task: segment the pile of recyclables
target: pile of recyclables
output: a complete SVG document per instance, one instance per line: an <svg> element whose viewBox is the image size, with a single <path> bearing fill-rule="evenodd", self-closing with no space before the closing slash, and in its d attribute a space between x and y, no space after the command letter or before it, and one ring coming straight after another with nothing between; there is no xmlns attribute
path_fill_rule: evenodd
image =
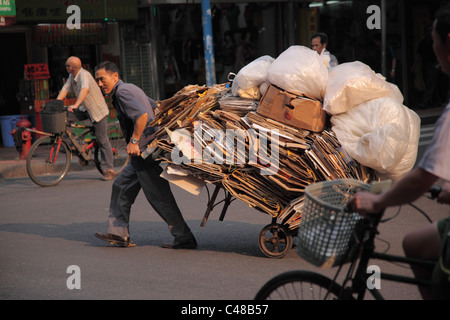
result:
<svg viewBox="0 0 450 320"><path fill-rule="evenodd" d="M145 153L167 165L163 174L164 178L197 195L206 183L217 185L225 189L236 198L259 210L268 214L293 229L299 226L305 187L314 182L344 178L355 179L366 182L383 179L396 180L413 168L416 159L420 128L420 118L412 111L403 105L403 96L395 85L391 84L365 64L357 61L342 64L330 69L328 65L329 57L302 46L292 46L275 59L265 56L258 58L240 70L230 86L222 84L209 87L196 85L187 86L168 99L159 101L152 126L158 127L153 141Z"/></svg>

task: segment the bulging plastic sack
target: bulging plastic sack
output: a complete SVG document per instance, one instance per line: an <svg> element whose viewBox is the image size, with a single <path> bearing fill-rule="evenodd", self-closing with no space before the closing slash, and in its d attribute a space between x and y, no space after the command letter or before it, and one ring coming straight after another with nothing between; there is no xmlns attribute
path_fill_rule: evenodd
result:
<svg viewBox="0 0 450 320"><path fill-rule="evenodd" d="M404 156L399 163L391 172L386 174L386 178L384 178L381 173L379 178L397 180L410 171L413 167L417 159L418 145L420 137L420 117L413 111L405 106L404 107L409 117L410 129L410 140L408 145Z"/></svg>
<svg viewBox="0 0 450 320"><path fill-rule="evenodd" d="M274 60L275 59L267 55L266 55L258 58L248 64L241 69L236 76L233 81L232 86L232 94L239 97L241 92L246 96L243 98L248 98L248 94L245 93L254 88L258 89L259 85L267 80L268 75L268 71L271 65Z"/></svg>
<svg viewBox="0 0 450 320"><path fill-rule="evenodd" d="M315 51L309 48L302 46L291 46L277 57L270 67L268 74L268 81L273 84L289 92L309 97L314 99L323 100L328 77L329 56L325 55L320 55Z"/></svg>
<svg viewBox="0 0 450 320"><path fill-rule="evenodd" d="M384 97L365 102L346 112L331 117L332 129L345 151L354 159L360 163L375 170L384 179L396 180L411 170L416 160L420 129L420 119L417 114L391 97Z"/></svg>
<svg viewBox="0 0 450 320"><path fill-rule="evenodd" d="M345 112L364 102L375 99L389 96L395 98L399 103L403 103L403 96L397 86L391 83L387 82L383 76L374 72L370 67L363 63L358 61L354 61L338 65L330 70L329 72L323 105L323 109L332 115Z"/></svg>
<svg viewBox="0 0 450 320"><path fill-rule="evenodd" d="M267 81L265 81L259 85L259 89L261 96L263 96L265 92L270 85L271 84Z"/></svg>

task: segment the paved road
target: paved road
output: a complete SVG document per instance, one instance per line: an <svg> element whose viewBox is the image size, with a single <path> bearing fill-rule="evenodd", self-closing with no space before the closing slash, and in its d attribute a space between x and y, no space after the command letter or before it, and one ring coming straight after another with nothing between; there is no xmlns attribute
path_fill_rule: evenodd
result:
<svg viewBox="0 0 450 320"><path fill-rule="evenodd" d="M268 259L259 251L257 241L260 230L271 221L270 217L249 207L237 200L231 204L224 221L218 221L221 207L214 209L204 229L199 226L206 206L207 195L204 189L199 196L194 196L177 187L173 187L174 194L199 243L198 251L160 249L161 243L172 240L166 226L147 204L141 192L132 211L131 233L137 246L133 248L121 248L109 247L92 235L97 231L105 231L111 183L103 181L95 170L71 173L59 186L48 188L42 188L35 185L27 178L0 181L0 299L141 299L164 300L245 300L252 299L260 287L272 277L282 272L297 269L317 270L329 275L331 270L318 270L299 258L293 250L283 259ZM382 226L379 245L380 250L388 249L386 242L390 243L389 253L400 253L400 240L405 233L426 221L421 215L406 207L396 219ZM382 289L388 299L419 299L418 292L413 286L383 283ZM436 220L446 214L447 209L427 199L422 199L416 202ZM81 289L68 289L67 282L70 275L66 269L72 265L79 266L81 274ZM379 264L383 271L395 270L408 275L410 269L389 264Z"/></svg>

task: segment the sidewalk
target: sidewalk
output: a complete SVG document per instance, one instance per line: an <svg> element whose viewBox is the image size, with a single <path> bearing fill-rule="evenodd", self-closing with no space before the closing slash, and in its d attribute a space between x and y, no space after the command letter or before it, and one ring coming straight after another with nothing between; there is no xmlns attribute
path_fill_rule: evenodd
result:
<svg viewBox="0 0 450 320"><path fill-rule="evenodd" d="M21 160L19 157L19 153L15 147L6 147L0 146L0 179L16 178L20 177L24 177L28 176L26 168L26 160ZM434 123L438 118L442 112L444 108L436 108L432 109L428 109L422 110L420 109L414 110L421 118L421 123L422 125ZM78 157L74 156L71 163L70 171L77 171L89 169L95 169L94 165L89 165L83 168L78 162Z"/></svg>
<svg viewBox="0 0 450 320"><path fill-rule="evenodd" d="M0 146L0 179L9 179L14 178L27 177L28 175L26 167L26 160L21 160L18 152L15 147L6 147ZM70 171L77 171L95 169L95 167L92 163L84 167L79 164L77 156L73 156L71 162Z"/></svg>
<svg viewBox="0 0 450 320"><path fill-rule="evenodd" d="M14 146L13 148L10 147L5 147L1 146L0 149L0 179L5 178L13 178L27 176L26 165L26 160L20 160L19 153Z"/></svg>

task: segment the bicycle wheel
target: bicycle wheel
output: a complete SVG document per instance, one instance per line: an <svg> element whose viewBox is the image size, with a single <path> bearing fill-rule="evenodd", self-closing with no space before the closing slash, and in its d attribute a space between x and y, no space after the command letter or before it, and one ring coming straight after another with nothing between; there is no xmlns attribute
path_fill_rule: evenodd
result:
<svg viewBox="0 0 450 320"><path fill-rule="evenodd" d="M118 121L116 121L109 124L108 125L107 133L113 150L114 162L114 171L116 177L129 162L129 157L126 150L127 144L124 137ZM94 160L96 167L101 174L103 174L103 170L101 167L100 159L101 155L98 144L95 146L94 155Z"/></svg>
<svg viewBox="0 0 450 320"><path fill-rule="evenodd" d="M323 300L338 299L341 286L330 279L317 273L306 271L290 271L281 274L268 281L259 291L255 297L255 300Z"/></svg>
<svg viewBox="0 0 450 320"><path fill-rule="evenodd" d="M59 183L66 175L70 168L71 152L66 143L60 136L46 136L38 139L31 147L27 155L26 164L28 174L32 181L38 185L44 187L53 186Z"/></svg>

